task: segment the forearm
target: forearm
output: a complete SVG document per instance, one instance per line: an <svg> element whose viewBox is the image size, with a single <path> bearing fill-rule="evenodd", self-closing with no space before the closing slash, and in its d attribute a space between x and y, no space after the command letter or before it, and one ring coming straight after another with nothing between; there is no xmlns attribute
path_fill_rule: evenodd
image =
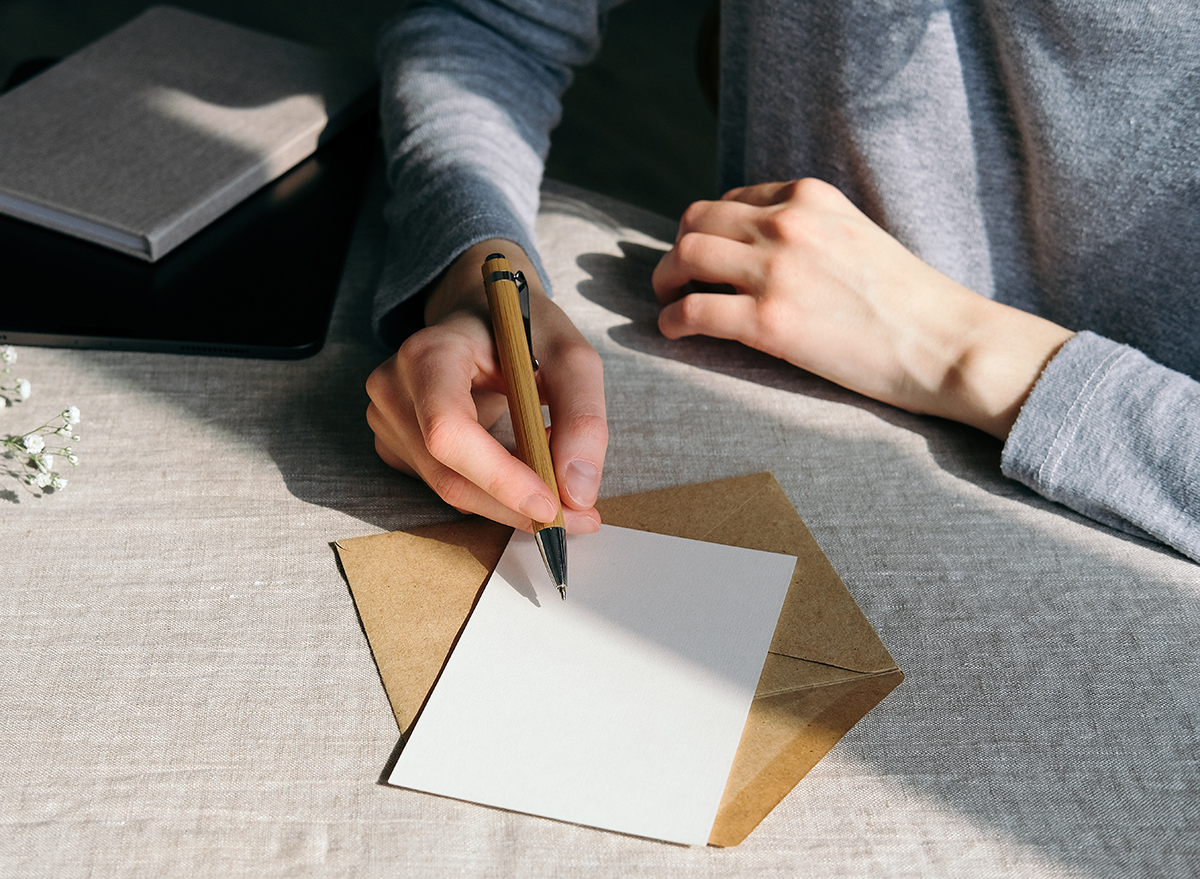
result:
<svg viewBox="0 0 1200 879"><path fill-rule="evenodd" d="M559 118L561 93L570 81L572 65L585 62L598 45L599 21L595 2L503 4L465 1L418 5L385 28L377 51L381 75L381 117L389 182L394 194L385 209L391 232L374 315L377 322L401 301L428 286L466 246L493 236L518 242L538 269L533 234L543 162L549 145L549 132Z"/></svg>

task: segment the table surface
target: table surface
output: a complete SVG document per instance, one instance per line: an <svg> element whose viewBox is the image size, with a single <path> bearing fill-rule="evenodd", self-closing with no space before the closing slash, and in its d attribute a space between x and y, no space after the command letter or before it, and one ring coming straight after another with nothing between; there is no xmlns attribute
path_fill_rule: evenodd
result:
<svg viewBox="0 0 1200 879"><path fill-rule="evenodd" d="M64 491L37 499L10 478L0 489L5 550L0 557L0 877L171 876L677 876L1148 877L1196 875L1200 860L1200 567L1167 550L1088 522L999 476L999 443L968 428L892 410L735 344L701 338L671 343L657 333L649 273L674 233L670 222L588 193L548 183L538 230L557 298L604 357L611 432L603 493L616 495L767 470L774 473L908 678L852 730L741 846L726 850L672 846L390 788L377 781L399 737L331 541L444 520L454 515L426 488L379 463L364 419L366 375L388 354L371 341L367 321L383 238L377 191L364 207L325 350L299 363L22 348L16 370L34 384L30 400L0 412L0 433L23 432L72 403L82 410L80 461Z"/></svg>

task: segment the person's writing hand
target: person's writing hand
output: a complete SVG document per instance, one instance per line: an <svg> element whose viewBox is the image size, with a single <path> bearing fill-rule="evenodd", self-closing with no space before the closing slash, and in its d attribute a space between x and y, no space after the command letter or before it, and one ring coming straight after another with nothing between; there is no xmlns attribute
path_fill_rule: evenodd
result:
<svg viewBox="0 0 1200 879"><path fill-rule="evenodd" d="M719 202L696 202L684 213L674 247L660 260L652 280L662 308L658 326L669 339L698 334L737 340L859 392L915 412L938 415L969 423L1004 439L1040 372L1072 333L1048 321L979 296L925 264L863 214L833 186L809 179L744 187L727 193ZM736 294L688 292L689 282L730 285Z"/></svg>
<svg viewBox="0 0 1200 879"><path fill-rule="evenodd" d="M474 245L455 261L431 291L426 309L427 327L408 338L396 354L373 372L366 385L370 401L367 414L379 455L388 465L424 480L443 499L455 508L528 530L531 520L553 521L559 500L533 471L507 451L486 430L505 411L504 382L496 355L481 273L485 256L500 251L529 279L534 350L542 366L538 373L538 387L552 417L551 448L568 532L594 532L601 522L595 508L607 442L601 359L564 314L545 296L529 258L512 242L493 240Z"/></svg>

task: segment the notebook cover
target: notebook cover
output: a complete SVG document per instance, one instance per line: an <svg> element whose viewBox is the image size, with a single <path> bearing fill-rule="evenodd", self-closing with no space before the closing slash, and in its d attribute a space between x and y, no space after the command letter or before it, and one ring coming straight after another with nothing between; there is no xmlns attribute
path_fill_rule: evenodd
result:
<svg viewBox="0 0 1200 879"><path fill-rule="evenodd" d="M0 212L152 261L160 258L254 192L297 164L370 101L375 75L370 65L171 7L154 7L0 98Z"/></svg>

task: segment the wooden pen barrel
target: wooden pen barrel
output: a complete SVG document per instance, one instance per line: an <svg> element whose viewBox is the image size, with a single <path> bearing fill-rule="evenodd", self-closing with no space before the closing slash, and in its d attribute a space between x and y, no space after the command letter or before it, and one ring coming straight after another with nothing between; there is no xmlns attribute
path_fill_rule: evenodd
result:
<svg viewBox="0 0 1200 879"><path fill-rule="evenodd" d="M501 255L495 254L484 263L482 271L502 373L505 379L508 400L519 457L548 485L559 505L555 520L549 523L533 522L534 532L550 526L564 527L558 489L529 348L526 338L517 284L507 277L496 277L496 273L506 273L511 277L514 271L510 262Z"/></svg>

